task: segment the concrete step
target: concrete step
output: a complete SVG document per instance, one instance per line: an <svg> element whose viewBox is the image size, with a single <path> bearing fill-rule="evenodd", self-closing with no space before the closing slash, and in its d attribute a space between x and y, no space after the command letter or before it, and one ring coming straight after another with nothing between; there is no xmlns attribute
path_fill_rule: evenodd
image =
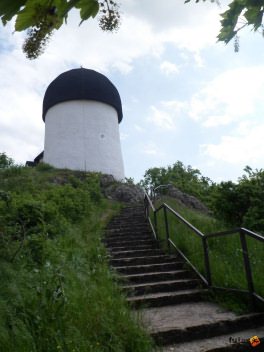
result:
<svg viewBox="0 0 264 352"><path fill-rule="evenodd" d="M151 307L160 307L164 306L180 304L188 302L195 302L204 300L208 291L204 289L191 289L187 290L183 290L172 292L162 292L142 295L129 297L128 296L127 300L134 308Z"/></svg>
<svg viewBox="0 0 264 352"><path fill-rule="evenodd" d="M124 251L128 251L145 250L149 250L158 249L158 247L157 243L153 242L152 244L148 244L144 245L141 244L128 246L117 246L117 243L116 246L112 246L108 248L109 252L112 253L120 252Z"/></svg>
<svg viewBox="0 0 264 352"><path fill-rule="evenodd" d="M119 216L113 219L109 222L109 224L124 223L128 223L126 222L133 223L142 223L147 224L148 222L144 216L144 215L140 214L142 215L123 216Z"/></svg>
<svg viewBox="0 0 264 352"><path fill-rule="evenodd" d="M147 226L141 227L136 227L130 226L132 227L122 228L118 227L114 228L108 228L105 232L106 236L109 235L121 235L128 234L126 235L133 234L152 233L151 229Z"/></svg>
<svg viewBox="0 0 264 352"><path fill-rule="evenodd" d="M198 279L184 279L179 280L175 280L154 282L149 283L131 284L122 285L122 288L126 291L128 296L135 296L147 294L149 293L168 292L172 291L189 289L194 288L198 288L200 284L201 286L201 281Z"/></svg>
<svg viewBox="0 0 264 352"><path fill-rule="evenodd" d="M143 256L145 257L155 255L161 255L165 253L160 249L156 249L149 249L145 250L145 249L132 250L128 250L124 251L110 253L113 259L118 258L126 258L139 257Z"/></svg>
<svg viewBox="0 0 264 352"><path fill-rule="evenodd" d="M140 239L134 240L136 239L125 241L127 240L122 240L112 241L114 242L109 241L105 242L107 248L112 249L116 248L117 247L124 247L128 248L146 246L148 245L153 246L158 246L159 244L159 242L153 239L150 239L148 238L144 240Z"/></svg>
<svg viewBox="0 0 264 352"><path fill-rule="evenodd" d="M176 271L156 272L146 273L127 275L122 275L122 280L123 280L130 283L151 283L159 281L168 281L191 278L195 278L195 274L191 272L186 270L178 270Z"/></svg>
<svg viewBox="0 0 264 352"><path fill-rule="evenodd" d="M123 258L119 258L111 259L109 261L110 265L115 266L124 266L137 265L154 264L168 262L175 262L176 258L176 257L165 255L155 255L151 256L145 257Z"/></svg>
<svg viewBox="0 0 264 352"><path fill-rule="evenodd" d="M161 352L230 352L234 351L239 352L250 352L248 351L257 352L263 352L264 350L263 343L264 345L264 326L260 326L252 329L248 329L226 334L213 337L206 338L195 340L196 341L187 342L166 346L161 349ZM254 336L258 336L261 342L258 346L252 347L248 339Z"/></svg>
<svg viewBox="0 0 264 352"><path fill-rule="evenodd" d="M183 268L183 264L185 264L181 261L175 261L175 260L172 262L167 262L155 264L134 265L129 266L125 266L115 267L115 270L119 272L121 274L127 275L132 274L139 274L153 272L153 271L158 272L173 270L179 270Z"/></svg>
<svg viewBox="0 0 264 352"><path fill-rule="evenodd" d="M143 220L144 221L134 220L115 220L117 221L113 221L109 223L108 224L108 228L111 228L120 227L120 226L124 228L129 227L140 227L149 226L149 224Z"/></svg>
<svg viewBox="0 0 264 352"><path fill-rule="evenodd" d="M138 241L156 241L152 233L148 232L142 232L136 233L132 232L128 234L116 233L106 234L104 240L103 238L103 242L107 245L110 246L116 242L121 243L122 247L123 246L122 242L124 245L129 244L138 244L142 243Z"/></svg>
<svg viewBox="0 0 264 352"><path fill-rule="evenodd" d="M194 302L156 308L145 308L140 311L144 325L158 345L167 345L175 343L179 343L212 337L227 334L230 336L234 333L239 331L264 325L264 314L250 314L238 316L234 313L220 308L217 304L206 302Z"/></svg>
<svg viewBox="0 0 264 352"><path fill-rule="evenodd" d="M123 241L127 242L132 241L151 240L153 239L153 235L149 232L137 233L133 233L133 232L129 234L121 234L123 233L116 234L106 235L103 242L109 245L111 245L111 244Z"/></svg>
<svg viewBox="0 0 264 352"><path fill-rule="evenodd" d="M149 225L144 223L145 224L138 224L130 223L132 224L126 223L121 223L121 222L117 224L109 224L107 227L107 231L111 230L112 231L121 231L132 230L136 230L140 231L149 230Z"/></svg>

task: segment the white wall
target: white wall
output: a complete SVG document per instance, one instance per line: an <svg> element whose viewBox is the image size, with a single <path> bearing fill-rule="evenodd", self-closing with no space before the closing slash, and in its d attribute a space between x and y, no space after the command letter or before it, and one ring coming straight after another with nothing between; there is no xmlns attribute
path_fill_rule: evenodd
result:
<svg viewBox="0 0 264 352"><path fill-rule="evenodd" d="M45 119L45 133L44 162L48 163L57 168L66 168L74 170L91 171L95 171L113 175L118 180L124 179L124 169L120 141L118 119L117 112L112 106L99 102L84 100L78 100L60 103L50 108L47 113Z"/></svg>

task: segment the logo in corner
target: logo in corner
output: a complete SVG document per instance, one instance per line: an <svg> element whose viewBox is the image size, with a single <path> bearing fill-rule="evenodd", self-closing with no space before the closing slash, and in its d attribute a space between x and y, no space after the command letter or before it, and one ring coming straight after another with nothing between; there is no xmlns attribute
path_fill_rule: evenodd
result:
<svg viewBox="0 0 264 352"><path fill-rule="evenodd" d="M252 347L255 347L259 345L260 343L260 338L259 340L258 336L254 336L250 338L249 341Z"/></svg>

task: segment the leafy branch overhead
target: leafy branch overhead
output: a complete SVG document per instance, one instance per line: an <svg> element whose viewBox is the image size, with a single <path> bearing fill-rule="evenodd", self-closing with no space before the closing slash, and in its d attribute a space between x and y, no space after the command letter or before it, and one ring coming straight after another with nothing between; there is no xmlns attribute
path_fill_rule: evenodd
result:
<svg viewBox="0 0 264 352"><path fill-rule="evenodd" d="M23 45L23 50L29 59L35 59L43 52L49 39L55 30L58 30L67 19L69 12L73 9L78 9L81 20L80 25L90 18L94 18L98 15L100 28L105 31L113 31L118 28L120 20L119 9L118 4L111 0L103 0L99 1L95 0L11 0L1 0L0 5L0 16L3 24L5 25L16 16L15 27L15 31L22 31L27 30L27 36Z"/></svg>
<svg viewBox="0 0 264 352"><path fill-rule="evenodd" d="M253 31L261 30L263 35L263 22L264 0L234 0L227 6L230 8L221 14L221 27L220 32L217 37L219 41L223 41L227 44L230 40L235 39L235 50L238 43L238 39L237 35L239 31L248 26L253 26ZM211 1L219 4L219 0L211 0ZM185 0L186 4L192 0ZM197 4L201 0L195 0Z"/></svg>
<svg viewBox="0 0 264 352"><path fill-rule="evenodd" d="M113 0L0 0L0 17L4 26L15 17L15 31L27 31L27 36L23 45L23 50L29 59L35 59L43 52L49 39L55 30L59 29L63 23L66 23L69 12L73 9L78 10L80 15L80 24L89 19L97 17L99 21L99 25L102 30L112 32L119 28L120 22L119 5ZM262 33L264 28L262 23L263 19L264 4L264 0L234 0L230 2L228 10L221 14L221 29L217 40L227 43L232 39L235 39L235 50L238 50L239 45L237 33L246 26L253 26L254 31L261 29ZM196 3L209 0L195 0ZM218 4L220 0L210 0ZM186 4L193 0L185 0Z"/></svg>

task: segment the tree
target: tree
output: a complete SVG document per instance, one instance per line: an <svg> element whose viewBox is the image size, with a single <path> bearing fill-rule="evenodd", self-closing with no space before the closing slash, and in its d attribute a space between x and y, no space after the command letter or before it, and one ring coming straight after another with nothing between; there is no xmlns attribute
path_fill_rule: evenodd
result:
<svg viewBox="0 0 264 352"><path fill-rule="evenodd" d="M67 22L68 13L74 8L79 10L81 20L80 24L90 18L98 16L100 28L104 31L114 31L119 27L120 21L119 7L115 1L111 0L0 0L0 17L4 26L16 16L15 27L15 31L20 31L27 30L27 37L23 46L23 50L29 59L35 59L43 52L48 41L54 31L59 29L64 22ZM254 32L260 29L264 34L264 28L262 23L264 7L264 0L232 0L229 5L229 9L222 14L221 29L217 40L227 43L234 38L235 51L238 51L239 45L238 32L247 26L253 26ZM220 0L212 0L210 1L218 3ZM186 4L192 0L185 0ZM203 0L195 0L197 3Z"/></svg>
<svg viewBox="0 0 264 352"><path fill-rule="evenodd" d="M178 161L171 166L158 168L158 167L151 168L147 170L144 175L144 179L140 183L142 187L149 189L153 189L161 185L165 185L169 184L174 186L181 190L181 191L197 197L203 201L207 201L209 196L211 187L213 186L213 182L209 178L202 176L200 171L197 169L193 169L189 164L187 167L180 161ZM162 191L166 192L166 188Z"/></svg>
<svg viewBox="0 0 264 352"><path fill-rule="evenodd" d="M69 12L74 8L79 10L81 20L80 24L88 19L92 17L99 16L99 26L104 31L113 31L118 28L120 21L119 8L116 2L112 0L24 0L0 0L0 17L4 26L16 16L15 27L15 31L22 31L27 30L27 37L23 45L23 50L29 59L36 59L44 50L46 45L54 30L58 30L67 19Z"/></svg>
<svg viewBox="0 0 264 352"><path fill-rule="evenodd" d="M9 168L9 167L14 166L14 162L12 158L8 157L5 153L0 153L0 169L4 169Z"/></svg>
<svg viewBox="0 0 264 352"><path fill-rule="evenodd" d="M229 8L228 10L221 14L221 27L220 32L217 37L219 41L223 41L227 44L230 40L234 39L234 43L235 51L239 51L239 39L238 34L244 27L252 26L254 31L260 31L264 37L263 15L264 7L264 0L232 0L228 6ZM210 0L213 2L219 3L219 0ZM192 0L185 0L186 4ZM195 0L197 4L201 0Z"/></svg>

